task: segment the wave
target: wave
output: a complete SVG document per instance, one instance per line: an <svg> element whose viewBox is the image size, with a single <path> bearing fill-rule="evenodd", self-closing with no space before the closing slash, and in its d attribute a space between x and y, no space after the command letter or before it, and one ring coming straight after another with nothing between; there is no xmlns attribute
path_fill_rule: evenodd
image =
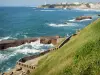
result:
<svg viewBox="0 0 100 75"><path fill-rule="evenodd" d="M72 19L67 21L71 22L76 22L76 20L74 19Z"/></svg>
<svg viewBox="0 0 100 75"><path fill-rule="evenodd" d="M0 64L1 68L0 66L0 71L7 71L8 70L15 65L16 62L21 58L25 56L34 55L32 54L40 53L44 51L49 49L50 48L55 47L51 44L42 44L41 45L40 40L38 40L35 42L28 43L15 47L11 47L7 49L2 52L1 50L0 53ZM7 62L9 64L3 64ZM8 66L8 65L12 65L13 66Z"/></svg>
<svg viewBox="0 0 100 75"><path fill-rule="evenodd" d="M31 9L35 9L37 8L33 8Z"/></svg>
<svg viewBox="0 0 100 75"><path fill-rule="evenodd" d="M42 11L48 12L49 11L50 12L55 11L57 10L39 10Z"/></svg>
<svg viewBox="0 0 100 75"><path fill-rule="evenodd" d="M61 27L70 26L68 27L73 26L79 26L75 23L73 23L61 24L60 24L51 23L47 25L54 27Z"/></svg>
<svg viewBox="0 0 100 75"><path fill-rule="evenodd" d="M87 19L79 20L71 19L73 20L68 20L68 22L78 22L89 21L93 19Z"/></svg>
<svg viewBox="0 0 100 75"><path fill-rule="evenodd" d="M48 49L49 48L50 48L54 46L51 44L40 44L40 40L38 40L38 41L24 44L20 46L7 48L10 50L15 50L15 53L20 53L25 54L32 53L41 52Z"/></svg>
<svg viewBox="0 0 100 75"><path fill-rule="evenodd" d="M14 38L10 36L6 36L8 37L0 37L0 41L5 40L12 39L16 39L18 38Z"/></svg>
<svg viewBox="0 0 100 75"><path fill-rule="evenodd" d="M93 11L100 12L100 10L96 9L83 9L75 8L77 9L73 9L71 10L75 10L86 11Z"/></svg>
<svg viewBox="0 0 100 75"><path fill-rule="evenodd" d="M80 20L79 22L88 21L93 20L91 19L82 19L84 20Z"/></svg>

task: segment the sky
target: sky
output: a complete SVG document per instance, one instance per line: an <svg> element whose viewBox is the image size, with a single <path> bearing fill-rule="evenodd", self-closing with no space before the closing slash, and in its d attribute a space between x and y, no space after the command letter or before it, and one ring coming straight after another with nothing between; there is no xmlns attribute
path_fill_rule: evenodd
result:
<svg viewBox="0 0 100 75"><path fill-rule="evenodd" d="M29 6L33 7L45 4L45 2L49 4L59 3L64 2L100 2L100 0L0 0L0 6Z"/></svg>

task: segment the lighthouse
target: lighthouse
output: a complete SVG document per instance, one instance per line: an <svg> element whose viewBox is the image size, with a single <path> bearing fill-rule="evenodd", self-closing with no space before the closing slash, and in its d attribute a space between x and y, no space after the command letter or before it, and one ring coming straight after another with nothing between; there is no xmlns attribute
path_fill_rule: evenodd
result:
<svg viewBox="0 0 100 75"><path fill-rule="evenodd" d="M45 5L47 5L46 1L45 0Z"/></svg>

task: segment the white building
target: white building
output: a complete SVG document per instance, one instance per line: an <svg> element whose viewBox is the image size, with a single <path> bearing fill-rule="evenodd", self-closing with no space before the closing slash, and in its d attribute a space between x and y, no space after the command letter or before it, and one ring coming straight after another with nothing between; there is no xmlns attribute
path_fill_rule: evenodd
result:
<svg viewBox="0 0 100 75"><path fill-rule="evenodd" d="M89 4L92 9L100 9L100 4L98 3L92 4L94 3L91 3Z"/></svg>
<svg viewBox="0 0 100 75"><path fill-rule="evenodd" d="M73 4L77 5L81 4L79 2L74 2Z"/></svg>
<svg viewBox="0 0 100 75"><path fill-rule="evenodd" d="M60 4L67 4L67 2L63 2Z"/></svg>

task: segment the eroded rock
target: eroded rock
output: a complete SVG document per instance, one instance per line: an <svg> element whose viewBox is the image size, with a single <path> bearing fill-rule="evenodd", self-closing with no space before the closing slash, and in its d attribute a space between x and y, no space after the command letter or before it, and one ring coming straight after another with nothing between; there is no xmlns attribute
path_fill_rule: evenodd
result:
<svg viewBox="0 0 100 75"><path fill-rule="evenodd" d="M76 20L81 20L88 19L92 19L92 17L90 16L79 16L81 17L77 17Z"/></svg>
<svg viewBox="0 0 100 75"><path fill-rule="evenodd" d="M3 50L10 47L14 47L27 43L35 42L35 41L39 39L37 38L27 38L29 39L16 40L4 40L0 41L0 50Z"/></svg>

